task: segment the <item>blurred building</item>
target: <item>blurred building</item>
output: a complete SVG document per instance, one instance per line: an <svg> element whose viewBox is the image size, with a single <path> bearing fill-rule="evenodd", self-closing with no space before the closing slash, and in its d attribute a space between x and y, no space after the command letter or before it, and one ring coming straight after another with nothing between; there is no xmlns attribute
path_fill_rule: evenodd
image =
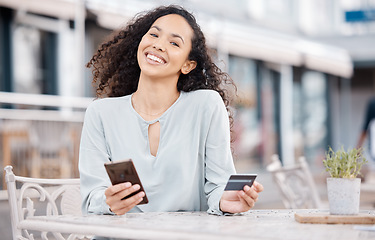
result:
<svg viewBox="0 0 375 240"><path fill-rule="evenodd" d="M278 153L286 164L293 163L296 156L305 155L310 162L320 164L323 155L329 145L336 148L342 145L346 148L355 146L361 128L366 101L375 93L375 20L374 15L375 1L325 0L236 0L232 1L216 0L187 0L173 1L151 0L0 0L0 91L59 95L64 96L93 96L90 71L84 67L98 46L112 30L122 26L137 13L164 4L180 4L193 12L206 35L210 47L215 51L219 66L228 71L237 84L240 98L235 103L235 132L238 140L233 145L237 160L264 167L273 153Z"/></svg>

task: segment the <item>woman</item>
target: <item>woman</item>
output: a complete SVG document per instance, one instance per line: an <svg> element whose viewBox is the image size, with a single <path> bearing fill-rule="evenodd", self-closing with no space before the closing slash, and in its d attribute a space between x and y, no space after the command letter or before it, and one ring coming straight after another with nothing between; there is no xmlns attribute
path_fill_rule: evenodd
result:
<svg viewBox="0 0 375 240"><path fill-rule="evenodd" d="M205 210L214 214L247 212L253 206L263 188L261 184L255 183L251 188L246 185L242 191L223 191L229 176L235 173L230 145L230 123L227 110L229 102L223 84L232 82L228 75L220 71L208 54L204 36L192 15L182 8L175 6L158 8L136 19L102 46L89 62L87 67L93 67L94 82L97 86L97 96L103 98L92 103L87 109L82 134L79 162L84 213L113 214L121 215L130 212L165 211L200 211ZM139 189L139 184L123 183L112 186L104 168L104 162L132 158L150 203L143 205L137 205L142 199L145 193L141 192L129 198L120 200Z"/></svg>

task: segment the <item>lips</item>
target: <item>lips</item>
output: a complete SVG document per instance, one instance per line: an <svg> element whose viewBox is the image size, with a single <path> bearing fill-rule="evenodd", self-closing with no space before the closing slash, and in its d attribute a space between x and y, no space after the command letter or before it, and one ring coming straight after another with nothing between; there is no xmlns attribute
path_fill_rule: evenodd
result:
<svg viewBox="0 0 375 240"><path fill-rule="evenodd" d="M159 55L158 55L151 53L146 53L146 57L148 61L149 59L149 62L153 63L164 64L166 63L166 60L162 57Z"/></svg>

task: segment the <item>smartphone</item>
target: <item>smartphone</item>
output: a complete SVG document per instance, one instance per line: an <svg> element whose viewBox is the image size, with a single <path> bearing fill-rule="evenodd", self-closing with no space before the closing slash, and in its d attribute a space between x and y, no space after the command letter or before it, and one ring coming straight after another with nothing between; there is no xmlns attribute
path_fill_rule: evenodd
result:
<svg viewBox="0 0 375 240"><path fill-rule="evenodd" d="M251 187L253 183L257 176L257 174L234 174L236 175L231 175L228 181L224 190L227 191L236 191L243 190L244 186L247 185L250 187Z"/></svg>
<svg viewBox="0 0 375 240"><path fill-rule="evenodd" d="M146 204L148 203L148 199L136 170L134 165L132 159L128 159L124 160L104 163L104 165L111 181L113 186L114 185L125 182L129 182L133 184L139 184L140 186L140 190L129 195L123 198L122 200L133 196L141 191L145 192L145 197L144 195L143 199L138 205L142 204Z"/></svg>

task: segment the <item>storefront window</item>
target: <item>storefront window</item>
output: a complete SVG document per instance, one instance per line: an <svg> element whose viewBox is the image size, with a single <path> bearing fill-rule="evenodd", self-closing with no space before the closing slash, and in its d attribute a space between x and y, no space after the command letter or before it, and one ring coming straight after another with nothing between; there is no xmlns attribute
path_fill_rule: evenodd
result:
<svg viewBox="0 0 375 240"><path fill-rule="evenodd" d="M235 140L232 145L235 160L239 171L241 171L242 167L245 168L250 164L255 164L259 162L258 147L260 143L260 134L257 116L257 83L256 78L257 74L256 67L256 62L250 59L233 56L229 56L229 74L235 82L237 86L238 94L237 99L234 104L234 120L233 135Z"/></svg>
<svg viewBox="0 0 375 240"><path fill-rule="evenodd" d="M57 42L56 34L48 32L42 31L34 27L19 25L15 25L13 33L13 74L14 78L13 85L13 91L21 93L48 94L57 94L58 91L57 86Z"/></svg>
<svg viewBox="0 0 375 240"><path fill-rule="evenodd" d="M13 33L14 45L13 54L13 62L14 90L15 92L24 93L41 93L41 58L40 53L41 51L40 46L41 38L40 33L37 29L29 27L23 26L16 26Z"/></svg>
<svg viewBox="0 0 375 240"><path fill-rule="evenodd" d="M302 113L302 129L304 137L304 147L305 155L308 160L313 162L322 160L327 147L327 138L328 134L327 125L327 118L328 120L327 109L328 104L326 97L327 86L325 76L323 73L308 71L302 75L301 84L303 102Z"/></svg>

